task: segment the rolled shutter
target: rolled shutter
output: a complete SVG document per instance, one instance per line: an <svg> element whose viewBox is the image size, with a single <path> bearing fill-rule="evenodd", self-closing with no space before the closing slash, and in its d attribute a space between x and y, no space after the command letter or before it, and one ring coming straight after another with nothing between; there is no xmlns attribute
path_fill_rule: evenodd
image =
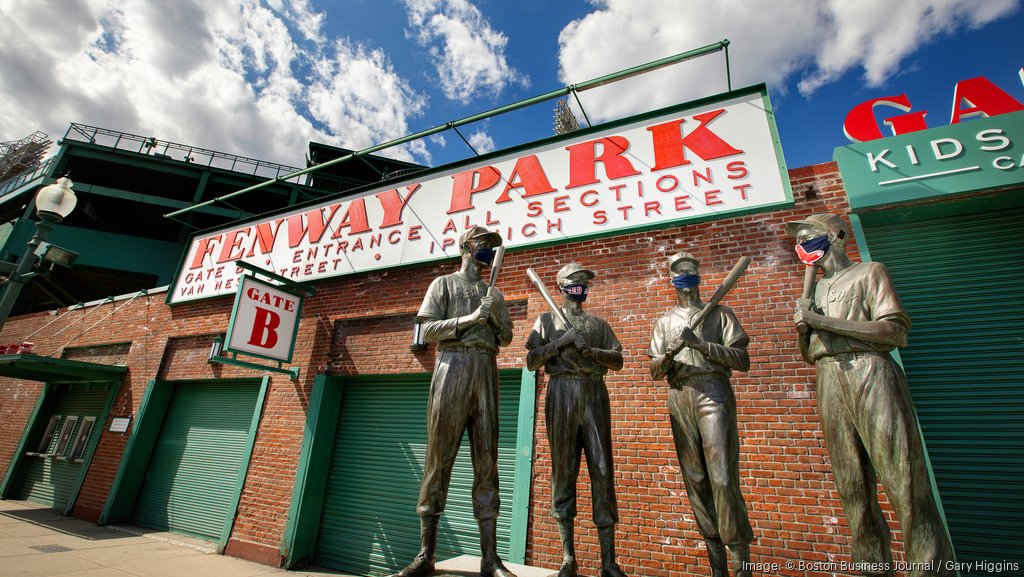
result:
<svg viewBox="0 0 1024 577"><path fill-rule="evenodd" d="M1024 567L1024 523L1024 487L1020 480L1024 475L1024 351L1020 342L1024 331L1024 307L1020 303L1024 272L1015 251L1024 243L1024 210L1018 208L996 213L965 214L947 218L864 228L872 258L887 265L913 323L908 345L901 354L959 562L1014 560Z"/></svg>
<svg viewBox="0 0 1024 577"><path fill-rule="evenodd" d="M255 383L177 383L132 516L133 520L141 526L184 534L215 541L221 538L234 507L235 487L248 447L249 430L253 418L260 386Z"/></svg>
<svg viewBox="0 0 1024 577"><path fill-rule="evenodd" d="M316 564L360 575L385 575L393 573L412 560L419 549L419 521L416 508L426 449L426 409L431 373L409 375L347 377L321 522L316 554ZM466 435L453 470L446 509L440 520L437 557L441 560L464 554L479 555L479 532L472 510L471 492L473 477L468 441ZM498 554L507 558L511 532L510 511L513 495L521 371L502 371L500 375L499 458L500 491L503 513L498 517Z"/></svg>

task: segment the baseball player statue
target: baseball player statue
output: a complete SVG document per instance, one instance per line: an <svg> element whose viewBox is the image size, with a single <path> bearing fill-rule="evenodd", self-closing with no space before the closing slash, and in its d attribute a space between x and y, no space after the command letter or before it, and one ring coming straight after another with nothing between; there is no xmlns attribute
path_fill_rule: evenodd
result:
<svg viewBox="0 0 1024 577"><path fill-rule="evenodd" d="M552 514L558 522L563 558L558 577L576 577L578 573L573 537L577 497L576 485L581 463L581 453L586 455L592 486L594 522L598 529L602 565L601 577L626 577L615 561L615 526L618 516L613 480L610 404L604 377L608 370L619 370L623 367L622 347L607 321L584 311L583 306L596 273L575 262L561 268L556 277L558 286L564 297L560 309L540 314L526 343L528 369L535 370L543 366L549 380L545 405L545 416L552 463Z"/></svg>
<svg viewBox="0 0 1024 577"><path fill-rule="evenodd" d="M805 360L816 365L818 407L839 496L852 534L852 561L867 575L894 575L889 528L877 501L876 472L900 521L910 576L952 575L952 547L934 496L914 408L905 375L888 352L906 344L911 321L902 306L886 267L878 262L855 263L845 251L849 231L841 216L825 213L786 223L786 232L797 240L796 253L806 265L822 270L822 280L815 285L812 269L805 279L804 296L797 302L794 321L799 333L799 347Z"/></svg>
<svg viewBox="0 0 1024 577"><path fill-rule="evenodd" d="M507 345L512 339L512 324L501 292L481 279L481 270L489 265L494 257L494 248L501 245L501 235L475 225L460 236L461 270L436 278L429 287L417 316L423 320L424 340L437 343L437 356L429 394L427 419L428 437L424 470L417 507L421 525L420 538L421 550L411 563L394 577L420 577L434 571L439 518L445 508L450 478L464 432L468 427L474 475L473 510L480 531L481 561L480 574L486 577L516 577L503 564L496 552L496 522L500 506L497 463L498 451L498 377L496 357L499 347Z"/></svg>
<svg viewBox="0 0 1024 577"><path fill-rule="evenodd" d="M713 577L727 577L729 557L736 577L751 576L749 546L753 536L739 480L739 445L735 398L730 382L731 372L749 370L748 337L729 306L717 305L707 313L702 312L707 305L700 298L699 262L692 254L681 252L669 257L669 269L676 292L676 305L660 318L655 327L648 354L651 358L651 375L656 381L667 377L669 411L676 450L687 493L699 530L705 541ZM693 326L694 317L704 316L697 326Z"/></svg>

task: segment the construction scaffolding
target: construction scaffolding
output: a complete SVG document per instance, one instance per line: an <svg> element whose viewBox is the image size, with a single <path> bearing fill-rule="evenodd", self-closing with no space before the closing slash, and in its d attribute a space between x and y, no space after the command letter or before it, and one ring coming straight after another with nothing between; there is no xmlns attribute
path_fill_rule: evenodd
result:
<svg viewBox="0 0 1024 577"><path fill-rule="evenodd" d="M34 169L40 165L52 142L45 133L38 131L20 140L0 143L0 184L16 176Z"/></svg>

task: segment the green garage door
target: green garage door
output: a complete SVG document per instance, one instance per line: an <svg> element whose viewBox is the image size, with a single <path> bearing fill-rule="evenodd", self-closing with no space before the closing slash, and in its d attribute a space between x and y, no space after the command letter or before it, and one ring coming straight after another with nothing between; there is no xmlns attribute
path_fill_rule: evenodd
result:
<svg viewBox="0 0 1024 577"><path fill-rule="evenodd" d="M52 394L55 398L50 410L38 416L46 426L41 437L34 442L25 456L22 481L15 498L27 500L63 511L70 508L70 499L76 494L85 456L90 446L96 444L101 426L95 423L103 413L109 398L111 385L107 383L56 384Z"/></svg>
<svg viewBox="0 0 1024 577"><path fill-rule="evenodd" d="M134 509L133 521L142 526L189 535L214 541L221 540L236 506L238 477L249 451L249 436L260 388L259 383L215 382L174 384L175 388Z"/></svg>
<svg viewBox="0 0 1024 577"><path fill-rule="evenodd" d="M995 213L971 214L904 224L864 228L872 258L887 265L913 322L908 345L901 353L959 562L1014 560L1024 567L1024 416L1024 307L1021 303L1024 272L1015 251L1024 244L1024 210L1018 208Z"/></svg>
<svg viewBox="0 0 1024 577"><path fill-rule="evenodd" d="M419 549L419 519L415 511L426 448L426 408L431 374L345 378L343 398L316 551L316 564L362 575L385 575L393 573L412 560ZM465 437L453 472L446 509L440 520L437 557L441 560L464 554L479 555L479 532L472 511L471 490L473 478L467 437ZM502 512L498 521L498 551L502 558L508 559L516 450L517 421L522 371L502 371L500 379L499 469Z"/></svg>

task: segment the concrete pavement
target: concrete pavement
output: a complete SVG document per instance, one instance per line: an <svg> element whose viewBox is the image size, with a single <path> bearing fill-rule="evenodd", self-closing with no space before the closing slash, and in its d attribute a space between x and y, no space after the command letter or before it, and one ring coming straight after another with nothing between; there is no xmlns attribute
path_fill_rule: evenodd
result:
<svg viewBox="0 0 1024 577"><path fill-rule="evenodd" d="M314 570L289 571L217 554L207 542L175 534L131 528L112 528L57 514L53 510L22 501L0 500L0 577L271 577L355 577L328 570ZM479 558L467 555L439 563L435 576L478 577ZM549 577L553 571L509 564L518 577Z"/></svg>

